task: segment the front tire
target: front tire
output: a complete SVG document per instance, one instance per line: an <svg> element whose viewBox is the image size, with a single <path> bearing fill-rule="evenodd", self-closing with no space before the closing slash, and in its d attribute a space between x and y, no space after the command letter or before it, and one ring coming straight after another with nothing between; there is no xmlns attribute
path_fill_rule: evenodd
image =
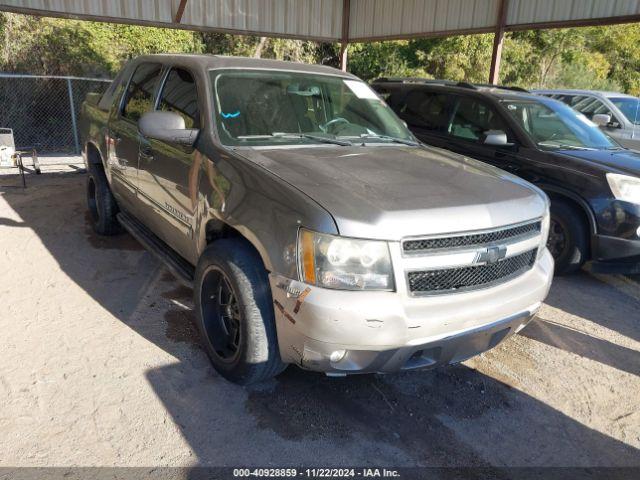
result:
<svg viewBox="0 0 640 480"><path fill-rule="evenodd" d="M272 300L267 271L255 249L243 239L221 239L209 245L202 254L196 267L194 294L197 324L204 347L215 369L229 381L243 385L264 381L279 374L286 366L280 359Z"/></svg>
<svg viewBox="0 0 640 480"><path fill-rule="evenodd" d="M575 272L581 268L588 258L589 247L588 242L588 230L583 220L582 212L572 205L564 201L553 199L550 205L551 217L549 237L547 246L555 261L555 274L564 275Z"/></svg>

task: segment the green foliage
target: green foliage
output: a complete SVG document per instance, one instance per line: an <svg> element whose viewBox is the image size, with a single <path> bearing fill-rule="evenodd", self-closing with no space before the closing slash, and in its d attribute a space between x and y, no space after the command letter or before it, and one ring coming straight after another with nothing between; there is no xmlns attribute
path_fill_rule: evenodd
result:
<svg viewBox="0 0 640 480"><path fill-rule="evenodd" d="M415 68L422 65L434 78L473 82L486 82L491 58L491 48L493 40L493 35L485 35L462 36L431 39L419 39L411 41L408 47L409 51L410 65Z"/></svg>
<svg viewBox="0 0 640 480"><path fill-rule="evenodd" d="M407 77L431 77L427 70L421 66L412 64L409 57L410 53L409 42L405 41L390 41L384 42L354 44L349 47L348 56L349 71L365 80L371 80L380 77L402 76Z"/></svg>
<svg viewBox="0 0 640 480"><path fill-rule="evenodd" d="M191 31L34 17L0 12L0 69L4 71L36 73L99 76L114 76L124 60L141 54L164 52L206 53L268 58L338 66L339 46L335 44L284 39L195 32ZM530 88L541 87L564 87L621 90L640 96L640 24L613 26L517 32L506 34L501 70L502 83ZM487 82L494 35L484 34L440 38L354 44L349 47L349 71L368 81L383 76L405 76L448 79L473 82Z"/></svg>
<svg viewBox="0 0 640 480"><path fill-rule="evenodd" d="M0 59L3 70L7 71L47 74L69 75L114 76L124 60L140 54L168 52L198 52L202 50L202 44L194 33L180 30L68 20L35 17L4 13L0 16L0 28L2 32L0 48Z"/></svg>

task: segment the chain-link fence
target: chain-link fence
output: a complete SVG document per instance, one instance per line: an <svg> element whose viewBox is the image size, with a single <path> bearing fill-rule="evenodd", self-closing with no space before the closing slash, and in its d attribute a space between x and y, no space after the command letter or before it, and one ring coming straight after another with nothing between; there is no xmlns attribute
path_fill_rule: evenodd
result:
<svg viewBox="0 0 640 480"><path fill-rule="evenodd" d="M81 105L88 92L104 92L109 85L110 80L74 77L41 76L14 74L0 74L0 127L13 129L17 149L25 149L36 148L39 153L55 152L60 153L80 153L79 134L79 116Z"/></svg>

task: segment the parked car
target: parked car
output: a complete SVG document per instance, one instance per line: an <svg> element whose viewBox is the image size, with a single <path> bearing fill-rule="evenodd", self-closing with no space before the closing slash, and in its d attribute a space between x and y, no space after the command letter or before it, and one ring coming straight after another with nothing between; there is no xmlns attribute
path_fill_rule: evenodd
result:
<svg viewBox="0 0 640 480"><path fill-rule="evenodd" d="M627 148L640 150L640 99L629 95L613 92L609 92L582 90L535 90L531 92L564 102L590 119L605 132Z"/></svg>
<svg viewBox="0 0 640 480"><path fill-rule="evenodd" d="M600 130L584 116L559 101L528 93L522 89L488 86L476 86L465 83L393 79L383 79L372 84L419 139L426 143L483 161L515 174L533 183L546 192L551 199L551 228L548 245L555 259L558 274L576 271L586 260L592 260L592 268L598 272L640 273L640 154L623 148Z"/></svg>
<svg viewBox="0 0 640 480"><path fill-rule="evenodd" d="M334 375L427 368L459 361L491 348L526 325L548 293L553 272L553 259L545 247L549 221L548 198L535 186L486 164L418 144L408 129L368 85L353 76L332 68L274 61L199 55L143 56L128 63L99 102L84 102L82 115L84 155L88 170L87 197L95 231L109 236L124 227L162 261L183 283L193 286L196 318L204 347L218 372L232 381L245 384L270 378L290 363Z"/></svg>

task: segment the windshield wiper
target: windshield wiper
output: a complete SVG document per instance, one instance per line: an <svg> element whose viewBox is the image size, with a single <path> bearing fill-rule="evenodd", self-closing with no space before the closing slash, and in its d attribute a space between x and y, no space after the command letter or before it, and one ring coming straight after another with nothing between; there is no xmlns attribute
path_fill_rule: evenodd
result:
<svg viewBox="0 0 640 480"><path fill-rule="evenodd" d="M341 140L309 134L303 133L295 133L273 132L272 137L280 138L285 137L290 137L305 138L317 141L324 143L333 144L343 146L353 146L352 142L345 140Z"/></svg>
<svg viewBox="0 0 640 480"><path fill-rule="evenodd" d="M413 141L400 138L387 135L369 134L363 134L356 138L368 139L366 138L375 139L379 139L386 140L410 146L418 146L419 144Z"/></svg>
<svg viewBox="0 0 640 480"><path fill-rule="evenodd" d="M548 143L541 142L537 144L540 146L554 148L561 150L565 149L568 150L574 150L593 151L598 150L594 148L584 147L583 147L572 145L549 144Z"/></svg>
<svg viewBox="0 0 640 480"><path fill-rule="evenodd" d="M305 138L317 141L323 143L333 144L343 146L353 146L351 142L344 140L333 139L325 137L302 133L295 133L275 132L271 134L243 135L236 138L240 140L256 140L276 138L284 138L288 137L299 138Z"/></svg>

